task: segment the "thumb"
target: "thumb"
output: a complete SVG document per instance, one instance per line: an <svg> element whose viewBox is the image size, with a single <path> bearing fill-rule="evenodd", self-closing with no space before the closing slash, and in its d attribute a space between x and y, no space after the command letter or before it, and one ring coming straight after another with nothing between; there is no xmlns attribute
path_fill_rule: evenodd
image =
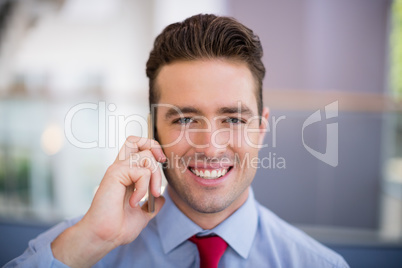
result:
<svg viewBox="0 0 402 268"><path fill-rule="evenodd" d="M149 219L147 220L150 220L158 214L165 202L165 198L162 196L157 197L159 198L155 198L155 211L152 213L148 212L148 201L143 204L141 208L143 208L142 209L148 217Z"/></svg>

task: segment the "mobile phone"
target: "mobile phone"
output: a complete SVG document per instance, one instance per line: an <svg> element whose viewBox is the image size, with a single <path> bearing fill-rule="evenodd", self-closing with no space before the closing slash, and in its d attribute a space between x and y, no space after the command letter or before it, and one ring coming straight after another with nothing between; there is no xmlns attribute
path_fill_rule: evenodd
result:
<svg viewBox="0 0 402 268"><path fill-rule="evenodd" d="M151 192L151 187L149 184L148 191L148 212L149 212L153 213L155 210L155 202L154 197ZM152 115L150 112L148 115L148 139L154 139L154 125Z"/></svg>

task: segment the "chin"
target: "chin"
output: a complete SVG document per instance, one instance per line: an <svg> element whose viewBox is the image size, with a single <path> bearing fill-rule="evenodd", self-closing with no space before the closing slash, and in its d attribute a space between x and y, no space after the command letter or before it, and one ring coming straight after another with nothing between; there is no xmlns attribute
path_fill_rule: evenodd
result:
<svg viewBox="0 0 402 268"><path fill-rule="evenodd" d="M188 200L187 204L194 210L200 213L209 214L217 213L222 211L226 209L229 205L230 207L231 202L208 200L199 200L201 201L193 200Z"/></svg>

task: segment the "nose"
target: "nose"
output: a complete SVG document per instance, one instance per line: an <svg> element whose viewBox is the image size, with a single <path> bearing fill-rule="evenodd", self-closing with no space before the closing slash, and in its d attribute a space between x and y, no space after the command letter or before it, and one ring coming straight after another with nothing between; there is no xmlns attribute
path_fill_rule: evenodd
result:
<svg viewBox="0 0 402 268"><path fill-rule="evenodd" d="M199 129L192 129L191 142L195 152L201 154L205 155L207 157L218 157L225 153L229 144L228 135L229 130L221 128L214 122L210 121L211 123Z"/></svg>

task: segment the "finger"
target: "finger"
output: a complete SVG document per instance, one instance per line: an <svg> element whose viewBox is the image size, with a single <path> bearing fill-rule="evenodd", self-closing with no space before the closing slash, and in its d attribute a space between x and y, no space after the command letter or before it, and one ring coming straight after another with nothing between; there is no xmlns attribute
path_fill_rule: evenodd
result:
<svg viewBox="0 0 402 268"><path fill-rule="evenodd" d="M129 158L131 154L139 152L139 151L150 150L153 154L155 158L158 162L162 162L166 161L166 156L165 156L161 147L157 141L145 138L133 136L129 136L120 150L117 159L116 157L116 161L123 161Z"/></svg>
<svg viewBox="0 0 402 268"><path fill-rule="evenodd" d="M115 161L115 162L119 161L123 161L129 158L131 154L139 152L139 149L137 143L135 142L135 138L137 137L131 136L129 137L128 137L121 148Z"/></svg>
<svg viewBox="0 0 402 268"><path fill-rule="evenodd" d="M142 138L138 141L137 145L140 151L149 150L151 151L157 161L162 163L166 161L166 157L164 153L160 144L155 140L146 138Z"/></svg>
<svg viewBox="0 0 402 268"><path fill-rule="evenodd" d="M134 208L134 207L138 206L139 203L142 198L146 195L151 175L151 171L149 170L150 169L138 167L134 169L130 169L129 175L135 186L135 190L131 196L129 200L129 202L130 206Z"/></svg>
<svg viewBox="0 0 402 268"><path fill-rule="evenodd" d="M130 156L130 168L134 166L137 167L146 168L150 170L152 174L151 175L150 184L151 194L156 197L160 196L162 181L162 173L158 163L155 159L153 154L150 151L146 150L148 151L143 151Z"/></svg>
<svg viewBox="0 0 402 268"><path fill-rule="evenodd" d="M151 176L150 183L150 188L151 194L155 197L159 197L161 194L162 178L162 174L161 169L158 163L156 163L156 168L153 172Z"/></svg>

